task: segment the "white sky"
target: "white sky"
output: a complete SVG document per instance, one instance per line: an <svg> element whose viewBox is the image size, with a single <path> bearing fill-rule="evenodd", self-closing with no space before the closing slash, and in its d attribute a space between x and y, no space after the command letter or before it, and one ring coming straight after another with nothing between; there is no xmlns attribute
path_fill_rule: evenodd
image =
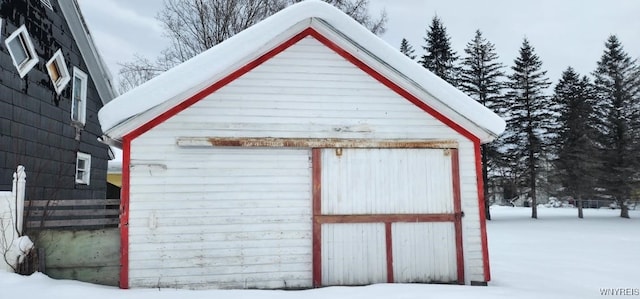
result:
<svg viewBox="0 0 640 299"><path fill-rule="evenodd" d="M416 50L418 56L423 55L424 36L433 16L437 14L445 24L455 50L462 56L464 47L472 38L476 29L480 29L488 40L495 44L502 62L509 67L513 64L524 37L528 38L543 62L543 67L554 82L559 78L562 71L570 65L583 75L593 71L604 50L604 43L610 34L616 34L622 42L627 52L634 58L640 57L640 0L530 0L524 1L502 0L370 0L370 11L377 12L386 7L388 15L387 32L381 37L397 49L402 38L407 38ZM114 75L119 71L118 63L132 60L134 53L153 59L167 44L162 35L162 26L155 18L162 5L162 0L110 0L104 1L78 0L92 34L103 57Z"/></svg>

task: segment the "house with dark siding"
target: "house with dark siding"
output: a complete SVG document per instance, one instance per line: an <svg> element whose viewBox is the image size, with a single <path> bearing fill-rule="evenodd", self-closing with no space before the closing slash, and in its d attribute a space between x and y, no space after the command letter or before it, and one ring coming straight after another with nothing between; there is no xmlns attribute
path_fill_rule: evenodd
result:
<svg viewBox="0 0 640 299"><path fill-rule="evenodd" d="M104 199L107 191L106 177L110 148L97 140L102 134L97 115L99 109L116 95L108 72L97 51L75 0L0 0L0 190L10 190L12 174L18 165L24 165L27 172L26 200Z"/></svg>

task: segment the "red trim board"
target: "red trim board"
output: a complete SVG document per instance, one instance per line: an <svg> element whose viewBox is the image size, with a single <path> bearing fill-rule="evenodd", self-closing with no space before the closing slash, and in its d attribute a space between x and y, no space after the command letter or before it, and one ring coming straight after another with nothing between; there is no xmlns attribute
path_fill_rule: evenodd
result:
<svg viewBox="0 0 640 299"><path fill-rule="evenodd" d="M130 139L124 137L123 144L122 180L121 191L121 212L120 219L121 259L120 280L119 285L121 289L129 289L129 231L128 227L129 217L130 189L130 159L131 149Z"/></svg>
<svg viewBox="0 0 640 299"><path fill-rule="evenodd" d="M482 167L481 146L479 140L474 141L474 146L476 166L477 188L480 221L481 241L483 261L483 265L484 279L486 283L491 280L489 260L487 235L486 228L486 217L484 207L485 203L482 171Z"/></svg>
<svg viewBox="0 0 640 299"><path fill-rule="evenodd" d="M313 216L312 223L312 239L313 237L312 246L312 271L313 287L322 287L322 258L321 254L322 236L322 232L321 230L322 224L316 219L321 213L321 149L315 148L312 151L312 212Z"/></svg>
<svg viewBox="0 0 640 299"><path fill-rule="evenodd" d="M392 222L385 222L385 231L386 253L386 258L387 282L392 284L395 280L394 278L393 263L393 249L392 226Z"/></svg>
<svg viewBox="0 0 640 299"><path fill-rule="evenodd" d="M431 107L378 72L332 41L315 30L309 27L294 36L288 40L204 89L130 132L123 137L123 185L122 192L123 210L121 216L121 261L122 265L121 269L120 286L128 289L128 272L129 268L128 253L129 180L130 142L139 136L201 100L210 94L225 86L288 48L307 36L313 37L381 83L451 128L471 141L476 145L476 165L476 172L478 183L479 212L481 213L481 231L483 243L483 257L485 280L489 280L488 250L486 246L486 226L483 212L484 200L482 190L481 161L478 151L480 142L479 138Z"/></svg>
<svg viewBox="0 0 640 299"><path fill-rule="evenodd" d="M454 214L455 218L454 223L456 243L456 260L458 261L457 266L457 276L458 284L465 285L464 276L464 253L463 248L462 225L462 214L461 205L460 182L459 159L459 154L458 149L451 149L451 160L453 192L454 202L453 200L454 208Z"/></svg>

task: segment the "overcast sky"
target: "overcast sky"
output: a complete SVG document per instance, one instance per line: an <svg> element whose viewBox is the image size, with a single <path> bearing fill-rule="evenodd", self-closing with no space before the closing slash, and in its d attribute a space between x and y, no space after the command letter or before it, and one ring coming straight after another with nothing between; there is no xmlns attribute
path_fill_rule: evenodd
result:
<svg viewBox="0 0 640 299"><path fill-rule="evenodd" d="M463 57L465 44L473 38L476 29L480 29L486 38L496 45L497 51L503 63L510 67L517 56L524 37L528 38L543 62L543 66L554 83L568 66L573 66L580 74L588 74L593 71L604 50L604 43L610 34L616 34L629 54L634 58L640 57L640 1L636 0L482 0L369 0L371 13L376 14L385 8L388 15L387 32L380 37L398 49L402 38L406 38L415 49L418 56L423 55L424 36L433 16L437 14L446 26L454 49ZM132 60L134 53L152 59L168 44L162 35L162 26L155 18L162 5L163 0L78 0L87 23L102 55L115 77L119 68L118 63Z"/></svg>

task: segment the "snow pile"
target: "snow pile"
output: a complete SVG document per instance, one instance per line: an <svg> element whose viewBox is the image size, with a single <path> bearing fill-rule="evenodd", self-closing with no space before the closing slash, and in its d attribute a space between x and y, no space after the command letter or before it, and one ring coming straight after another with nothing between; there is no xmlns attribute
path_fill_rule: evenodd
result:
<svg viewBox="0 0 640 299"><path fill-rule="evenodd" d="M3 269L7 271L12 272L12 267L16 267L17 265L22 263L29 252L34 248L34 244L28 236L22 236L8 243L9 248L1 248L0 250L5 251L3 252L5 259L0 261L1 264L7 262L11 265L7 267L0 267L0 269ZM7 266L6 264L3 266Z"/></svg>
<svg viewBox="0 0 640 299"><path fill-rule="evenodd" d="M30 294L46 294L46 298L57 299L102 299L121 298L152 299L175 298L189 299L204 298L235 298L239 299L262 298L285 299L294 298L317 299L329 298L336 299L445 298L602 298L601 293L627 289L632 293L640 291L638 276L640 269L640 232L640 211L630 211L631 219L618 218L619 211L604 209L584 209L585 219L577 219L577 209L544 209L539 211L539 220L529 218L530 208L494 207L492 211L493 220L488 223L488 232L492 275L493 279L487 287L480 287L448 285L400 284L381 284L359 287L331 287L300 291L228 290L193 291L166 289L141 289L125 290L73 281L61 281L53 280L40 273L27 277L0 272L0 287L2 298L15 298Z"/></svg>

